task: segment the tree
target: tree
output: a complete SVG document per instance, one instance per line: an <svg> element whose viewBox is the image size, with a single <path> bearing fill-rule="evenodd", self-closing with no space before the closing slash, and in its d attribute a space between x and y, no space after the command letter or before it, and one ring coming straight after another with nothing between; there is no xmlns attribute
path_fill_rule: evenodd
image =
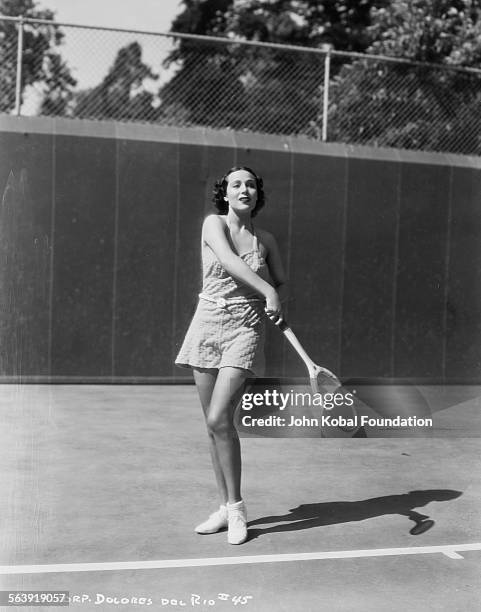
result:
<svg viewBox="0 0 481 612"><path fill-rule="evenodd" d="M195 40L179 38L176 47L166 59L165 66L178 65L178 71L160 93L163 105L173 107L180 105L188 123L269 132L292 133L304 132L315 117L320 104L319 87L323 77L323 55L298 54L272 49L248 47L234 44L200 43ZM326 0L322 2L311 0L184 0L184 10L172 23L172 32L210 35L218 37L318 47L327 44L343 50L362 50L368 44L364 30L369 21L370 8L387 4L382 0L365 0L360 2L351 0Z"/></svg>
<svg viewBox="0 0 481 612"><path fill-rule="evenodd" d="M112 66L103 80L97 87L79 93L76 98L73 112L74 116L101 119L133 120L137 119L150 120L155 119L158 113L153 105L154 95L143 88L144 79L154 79L158 78L142 60L142 49L138 42L134 42L119 50Z"/></svg>
<svg viewBox="0 0 481 612"><path fill-rule="evenodd" d="M63 34L56 24L45 24L25 23L24 28L22 63L22 99L27 85L41 84L43 92L42 114L59 114L63 113L72 94L72 88L77 84L57 50L62 42ZM15 104L15 93L18 34L17 24L9 21L0 21L0 112L10 112ZM0 0L0 14L7 16L20 16L33 19L54 20L54 13L47 9L43 10L37 9L34 0Z"/></svg>
<svg viewBox="0 0 481 612"><path fill-rule="evenodd" d="M451 66L477 66L481 57L481 16L480 3L463 0L417 0L410 3L396 0L390 6L372 12L372 25L367 29L372 42L367 52L411 59L425 64L416 66L364 59L344 67L331 85L329 127L329 139L393 147L448 151L473 154L481 154L481 140L479 133L481 102L481 76L455 70L440 70L436 64Z"/></svg>
<svg viewBox="0 0 481 612"><path fill-rule="evenodd" d="M480 0L474 0L359 0L183 0L184 9L172 24L172 31L195 34L205 34L223 38L297 45L319 48L327 44L336 51L351 51L402 58L428 64L416 67L367 59L355 60L334 54L331 63L330 103L328 139L387 146L474 153L480 151L480 139L472 126L480 123L480 78L457 71L440 71L432 63L454 66L478 66L481 59ZM207 43L180 38L165 64L177 66L177 72L160 93L162 102L175 109L180 108L186 121L195 124L289 134L306 133L318 139L322 130L323 56L230 44Z"/></svg>
<svg viewBox="0 0 481 612"><path fill-rule="evenodd" d="M409 2L401 0L396 0L389 5L372 11L372 23L368 28L368 35L372 41L368 52L409 59L416 61L467 66L478 66L481 59L481 21L480 2L476 0L416 0Z"/></svg>
<svg viewBox="0 0 481 612"><path fill-rule="evenodd" d="M371 23L371 8L389 6L388 0L188 0L183 0L184 10L172 23L171 31L207 35L233 37L241 39L319 47L327 43L337 50L362 51L370 44L365 30Z"/></svg>

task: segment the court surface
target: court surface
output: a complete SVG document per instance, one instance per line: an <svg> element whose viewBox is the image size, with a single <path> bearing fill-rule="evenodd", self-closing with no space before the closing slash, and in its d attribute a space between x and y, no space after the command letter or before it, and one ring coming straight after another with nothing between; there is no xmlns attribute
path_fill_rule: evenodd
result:
<svg viewBox="0 0 481 612"><path fill-rule="evenodd" d="M244 495L248 508L250 540L242 546L228 546L225 533L197 536L192 528L218 505L203 422L194 386L74 385L1 385L0 390L1 538L0 589L70 591L72 610L185 610L318 611L479 610L481 605L480 432L480 387L420 387L436 421L433 435L427 438L327 439L243 437ZM24 610L56 609L52 607L20 607ZM418 535L409 533L416 524L422 526Z"/></svg>

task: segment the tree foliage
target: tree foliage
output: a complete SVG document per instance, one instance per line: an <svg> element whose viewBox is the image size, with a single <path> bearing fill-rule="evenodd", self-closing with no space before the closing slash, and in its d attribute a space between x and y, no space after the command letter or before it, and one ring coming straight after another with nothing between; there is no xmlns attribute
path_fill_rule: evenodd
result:
<svg viewBox="0 0 481 612"><path fill-rule="evenodd" d="M142 87L144 79L154 79L158 78L142 60L142 50L139 42L133 42L119 50L113 64L100 84L92 89L81 92L76 96L73 113L76 117L90 117L98 119L116 119L121 120L154 119L156 112L153 106L154 95Z"/></svg>
<svg viewBox="0 0 481 612"><path fill-rule="evenodd" d="M480 2L476 0L414 0L409 2L397 0L387 6L372 10L372 23L368 28L368 34L371 41L369 52L408 59L417 61L444 64L470 66L478 66L481 59L481 41Z"/></svg>
<svg viewBox="0 0 481 612"><path fill-rule="evenodd" d="M362 51L370 44L365 30L371 23L371 8L389 6L388 0L198 0L183 0L183 12L173 21L171 31L176 32L232 37L243 39L317 47L328 44L339 50Z"/></svg>
<svg viewBox="0 0 481 612"><path fill-rule="evenodd" d="M278 50L212 43L200 43L194 40L179 38L176 46L165 62L167 66L178 65L178 71L160 93L163 103L172 106L179 104L191 124L209 124L215 127L245 128L267 132L297 133L304 131L319 107L319 78L322 79L323 59L321 55L288 53ZM384 0L326 0L322 2L311 0L183 0L184 9L172 23L172 32L209 35L223 38L317 47L328 44L342 50L363 50L368 44L364 28L370 23L370 9L375 6L385 6Z"/></svg>
<svg viewBox="0 0 481 612"><path fill-rule="evenodd" d="M368 49L369 53L405 58L425 63L416 67L365 59L344 66L331 85L330 137L335 140L395 147L447 151L462 153L481 153L481 139L477 128L481 115L481 76L456 70L440 70L437 65L477 67L481 56L481 12L479 3L465 0L416 0L408 3L398 0L386 7L372 12L372 25L367 29L372 42Z"/></svg>
<svg viewBox="0 0 481 612"><path fill-rule="evenodd" d="M65 110L76 82L58 51L58 47L62 44L63 34L57 25L25 23L24 28L22 63L22 93L28 85L40 85L43 91L42 114L62 114ZM14 22L0 21L0 111L7 112L13 109L15 102L15 92L18 32L17 26ZM48 9L42 10L37 8L34 0L0 0L0 14L7 16L21 16L33 19L54 20L54 13Z"/></svg>
<svg viewBox="0 0 481 612"><path fill-rule="evenodd" d="M416 67L368 59L351 59L334 55L331 66L330 103L328 138L332 140L409 148L480 152L479 136L472 126L480 121L480 81L479 76L435 69L432 63L453 66L479 66L481 58L480 0L360 0L184 0L182 11L172 24L172 31L254 41L299 45L319 48L327 44L336 51L352 51L407 59L432 65ZM268 132L321 134L323 57L215 44L205 46L191 40L179 39L166 64L176 64L179 70L160 94L172 107L177 102L190 122L222 127L245 128Z"/></svg>

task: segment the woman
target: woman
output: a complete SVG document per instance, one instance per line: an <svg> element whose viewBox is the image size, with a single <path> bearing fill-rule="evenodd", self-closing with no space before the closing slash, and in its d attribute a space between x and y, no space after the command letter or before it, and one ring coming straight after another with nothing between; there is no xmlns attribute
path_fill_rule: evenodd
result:
<svg viewBox="0 0 481 612"><path fill-rule="evenodd" d="M286 279L275 239L271 234L254 226L252 219L265 204L262 179L247 167L234 167L215 185L213 201L218 212L205 218L202 231L203 286L197 308L176 361L177 365L192 368L208 430L210 449L221 505L206 521L194 529L201 534L214 533L227 527L229 544L242 544L247 538L247 521L246 508L241 495L241 459L239 438L234 425L234 412L243 390L246 377L263 375L265 322L264 311L274 320L282 316L280 293L284 292Z"/></svg>

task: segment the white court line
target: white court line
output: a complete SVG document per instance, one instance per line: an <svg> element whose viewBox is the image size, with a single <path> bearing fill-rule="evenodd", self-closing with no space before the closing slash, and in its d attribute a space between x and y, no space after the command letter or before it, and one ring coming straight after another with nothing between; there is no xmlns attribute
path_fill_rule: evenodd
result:
<svg viewBox="0 0 481 612"><path fill-rule="evenodd" d="M426 554L442 554L452 559L464 559L458 551L481 551L481 543L416 547L375 549L343 551L336 551L305 553L298 553L210 558L116 562L28 565L0 566L0 575L81 572L131 570L179 568L192 567L265 563L290 562L295 561L375 557Z"/></svg>

